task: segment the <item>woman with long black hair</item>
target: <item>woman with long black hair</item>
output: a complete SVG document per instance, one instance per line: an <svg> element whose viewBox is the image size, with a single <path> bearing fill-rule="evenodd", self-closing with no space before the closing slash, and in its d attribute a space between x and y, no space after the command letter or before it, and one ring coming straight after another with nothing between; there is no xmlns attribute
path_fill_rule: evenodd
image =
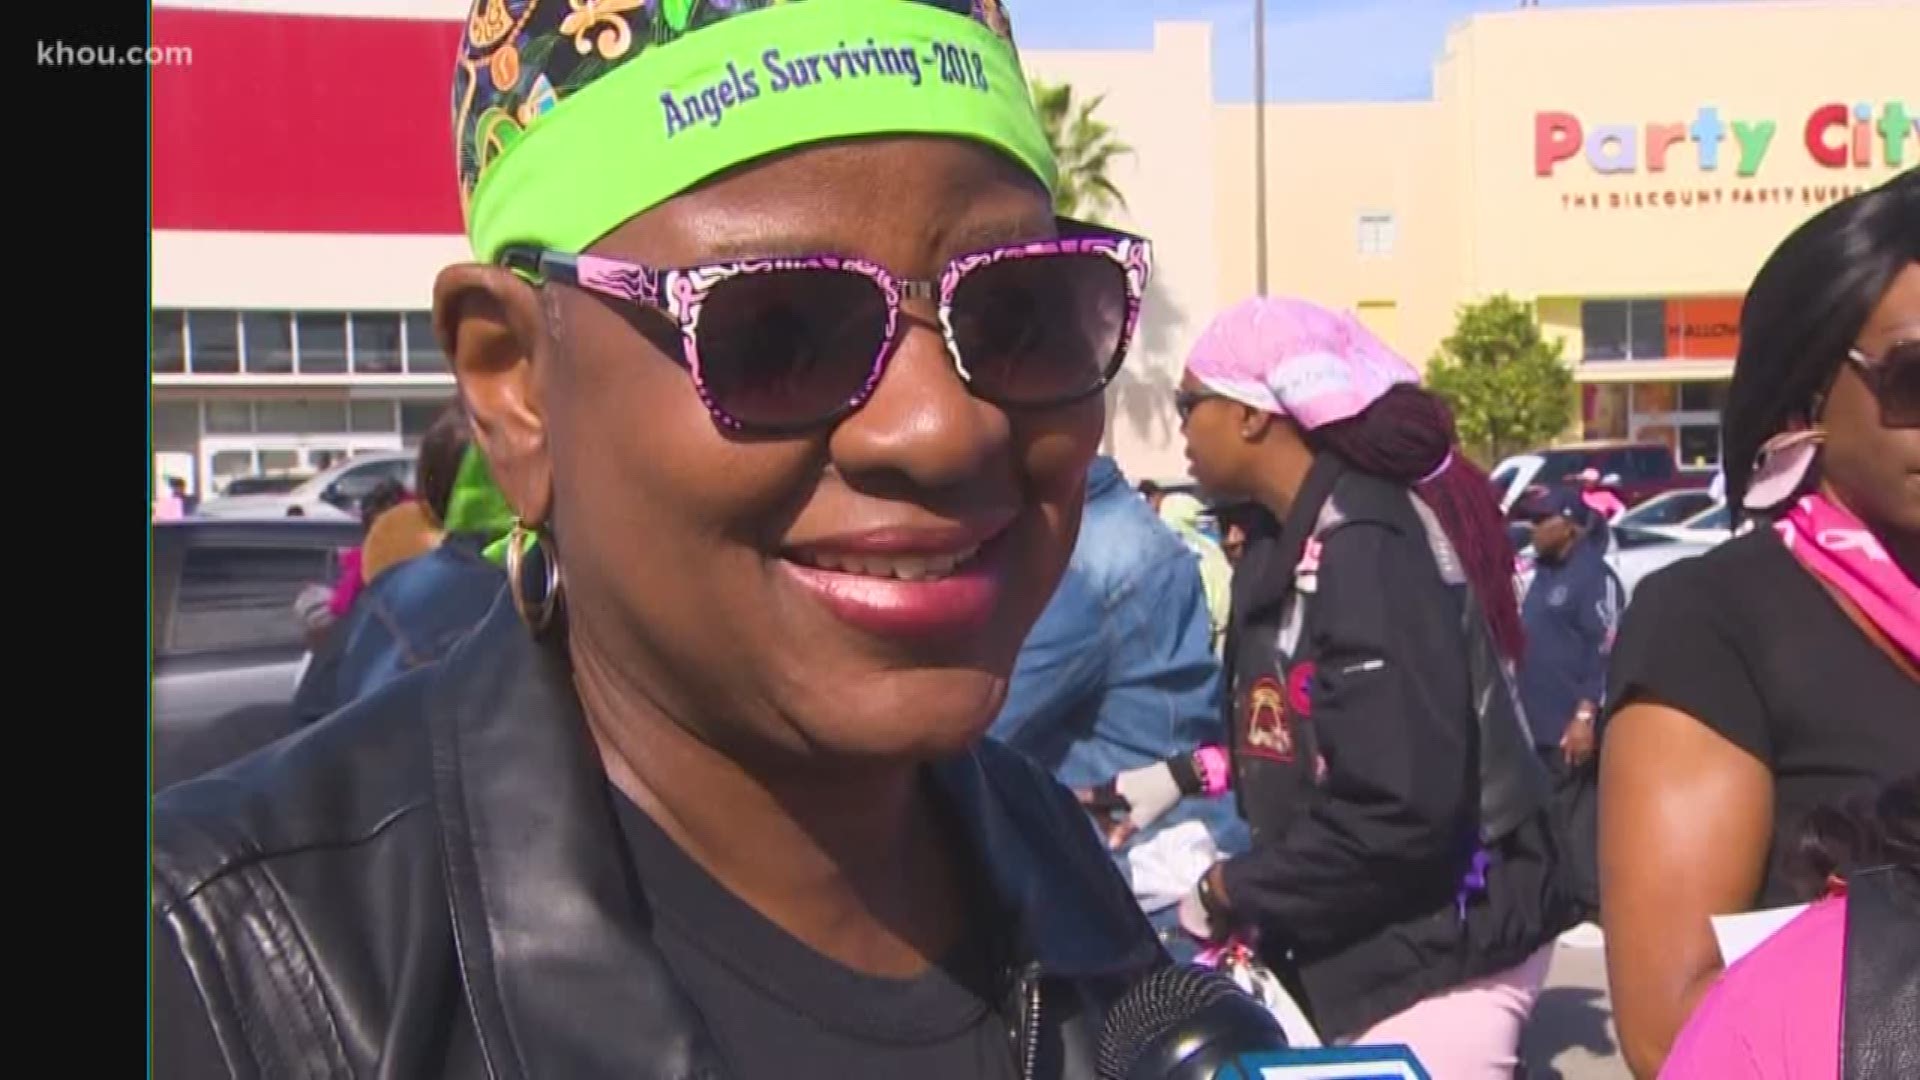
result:
<svg viewBox="0 0 1920 1080"><path fill-rule="evenodd" d="M1780 860L1811 808L1875 789L1920 768L1920 367L1920 174L1911 172L1827 209L1790 235L1761 269L1744 301L1740 350L1722 426L1727 495L1752 528L1708 554L1656 573L1638 587L1611 661L1608 720L1602 727L1600 874L1611 989L1625 1055L1638 1077L1655 1076L1682 1024L1722 969L1710 917L1789 902L1794 897Z"/></svg>
<svg viewBox="0 0 1920 1080"><path fill-rule="evenodd" d="M1452 416L1406 363L1352 318L1303 302L1261 299L1223 313L1202 337L1190 358L1178 400L1193 476L1212 493L1255 500L1281 522L1280 533L1252 541L1236 574L1226 663L1230 679L1230 781L1254 836L1251 851L1214 865L1186 904L1183 921L1200 935L1255 934L1263 960L1289 980L1326 1040L1409 1044L1435 1077L1511 1077L1519 1035L1543 981L1552 937L1571 920L1556 899L1556 849L1545 818L1546 781L1515 713L1511 676L1524 642L1511 581L1513 554L1484 474L1457 451Z"/></svg>

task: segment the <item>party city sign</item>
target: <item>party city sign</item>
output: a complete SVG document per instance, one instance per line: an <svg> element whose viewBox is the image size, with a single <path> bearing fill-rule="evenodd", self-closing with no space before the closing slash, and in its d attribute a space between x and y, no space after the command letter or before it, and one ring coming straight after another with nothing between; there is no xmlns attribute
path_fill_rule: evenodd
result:
<svg viewBox="0 0 1920 1080"><path fill-rule="evenodd" d="M1783 135L1780 122L1770 118L1724 117L1716 106L1701 106L1690 121L1588 124L1570 111L1537 111L1534 124L1534 170L1538 177L1554 177L1573 159L1583 156L1589 170L1603 176L1656 174L1673 181L1703 174L1753 178L1784 155L1803 152L1817 165L1834 170L1898 169L1920 158L1920 117L1900 100L1880 104L1832 102L1820 105L1794 122L1790 134ZM1800 145L1788 150L1789 141Z"/></svg>

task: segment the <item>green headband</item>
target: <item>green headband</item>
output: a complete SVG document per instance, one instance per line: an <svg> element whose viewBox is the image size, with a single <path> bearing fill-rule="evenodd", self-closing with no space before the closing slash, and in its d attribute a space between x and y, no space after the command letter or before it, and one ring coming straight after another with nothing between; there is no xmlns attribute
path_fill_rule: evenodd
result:
<svg viewBox="0 0 1920 1080"><path fill-rule="evenodd" d="M477 445L470 445L462 456L443 528L448 534L472 534L485 537L488 557L497 562L503 561L504 540L514 524L513 511L492 479L486 457Z"/></svg>
<svg viewBox="0 0 1920 1080"><path fill-rule="evenodd" d="M508 243L532 243L576 254L626 220L727 169L779 151L824 140L890 134L931 134L973 139L1010 155L1052 190L1057 169L997 0L487 0L477 0L456 82L456 125L469 235L476 257L493 262Z"/></svg>

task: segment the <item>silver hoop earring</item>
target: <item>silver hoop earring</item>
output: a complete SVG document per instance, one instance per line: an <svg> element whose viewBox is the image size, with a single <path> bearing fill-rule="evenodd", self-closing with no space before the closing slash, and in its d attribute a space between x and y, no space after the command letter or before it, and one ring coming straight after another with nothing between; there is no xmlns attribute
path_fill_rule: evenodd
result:
<svg viewBox="0 0 1920 1080"><path fill-rule="evenodd" d="M561 571L558 562L538 526L529 527L516 518L507 539L505 566L512 601L523 622L537 635L548 629L558 608L563 588Z"/></svg>

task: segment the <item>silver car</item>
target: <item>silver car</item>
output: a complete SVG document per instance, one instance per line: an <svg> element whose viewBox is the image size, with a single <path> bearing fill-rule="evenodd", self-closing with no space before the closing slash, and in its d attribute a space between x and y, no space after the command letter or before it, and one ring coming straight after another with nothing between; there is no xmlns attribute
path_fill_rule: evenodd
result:
<svg viewBox="0 0 1920 1080"><path fill-rule="evenodd" d="M416 485L416 454L405 451L379 451L362 454L336 465L286 491L228 495L201 503L195 516L222 519L271 519L293 517L339 520L358 520L360 501L386 481L396 481L410 489Z"/></svg>
<svg viewBox="0 0 1920 1080"><path fill-rule="evenodd" d="M362 533L358 522L284 518L261 521L184 520L153 525L152 704L156 786L186 777L272 741L291 730L291 704L308 649L307 628L295 611L295 599L307 586L330 586L339 574L341 553L360 544Z"/></svg>

